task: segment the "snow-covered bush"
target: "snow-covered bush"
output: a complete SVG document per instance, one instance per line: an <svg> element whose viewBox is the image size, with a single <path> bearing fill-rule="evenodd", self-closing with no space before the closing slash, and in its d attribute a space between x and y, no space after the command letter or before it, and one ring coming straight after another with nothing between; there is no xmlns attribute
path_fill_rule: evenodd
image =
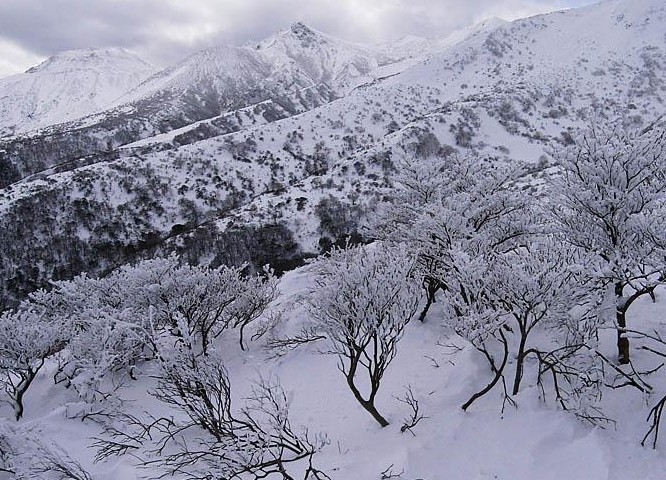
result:
<svg viewBox="0 0 666 480"><path fill-rule="evenodd" d="M175 257L155 259L121 267L105 277L97 279L82 275L70 281L55 282L52 291L38 292L31 297L31 304L38 306L47 318L67 324L68 347L60 359L61 365L57 378L73 386L82 397L91 400L99 399L109 394L108 387L102 389L101 384L112 372L115 376L111 389L123 383L118 374L132 377L136 364L159 356L162 343L174 343L172 337L185 337L195 339L196 348L205 354L214 338L229 329L238 329L242 347L244 328L260 316L276 295L276 278L268 271L265 277L243 276L242 268L220 267L215 269L199 266L180 265Z"/></svg>
<svg viewBox="0 0 666 480"><path fill-rule="evenodd" d="M337 356L340 370L345 376L348 385L357 401L382 427L389 424L376 408L375 401L383 376L396 354L398 343L404 333L404 329L417 310L420 298L418 285L412 277L414 259L405 248L376 245L369 248L349 248L334 250L326 257L314 263L315 285L307 300L314 328L329 339L329 352Z"/></svg>
<svg viewBox="0 0 666 480"><path fill-rule="evenodd" d="M508 251L520 244L523 238L542 230L541 219L536 216L530 199L513 186L522 171L519 167L489 161L469 155L465 156L452 155L445 158L432 157L416 162L403 161L397 179L401 187L395 205L383 219L377 235L386 240L405 243L417 254L418 273L422 279L427 293L427 303L419 318L424 319L438 291L447 288L445 276L453 267L452 263L455 259L451 252L460 251L475 256L495 251Z"/></svg>
<svg viewBox="0 0 666 480"><path fill-rule="evenodd" d="M153 357L153 333L150 329L149 317L133 306L142 293L139 283L122 282L115 273L110 276L98 279L81 275L70 281L54 282L52 291L40 291L30 296L30 303L41 309L48 321L62 324L66 333L67 346L58 357L59 370L55 376L56 381L63 382L69 387L73 387L84 400L91 401L106 398L127 376L132 377L134 367L143 360ZM101 387L105 379L111 380L111 386Z"/></svg>
<svg viewBox="0 0 666 480"><path fill-rule="evenodd" d="M92 480L92 478L80 464L69 456L65 451L56 445L47 443L40 439L39 432L11 425L4 420L0 419L0 474L5 473L12 474L11 478L18 480Z"/></svg>
<svg viewBox="0 0 666 480"><path fill-rule="evenodd" d="M21 418L24 411L23 398L47 358L63 348L63 325L56 322L51 322L36 310L26 308L15 311L7 311L0 314L0 383L13 407L17 421Z"/></svg>
<svg viewBox="0 0 666 480"><path fill-rule="evenodd" d="M185 321L187 332L176 332L180 334L187 333L196 337L200 346L204 352L208 349L210 342L224 331L231 328L239 330L241 348L243 348L243 333L248 324L257 319L277 294L276 279L271 271L266 271L264 277L243 276L243 267L221 267L213 269L201 266L179 265L174 258L145 261L133 267L124 267L115 275L128 278L128 282L135 285L134 290L142 291L140 297L133 302L133 307L143 312L144 316L150 315L155 328L167 327L173 329L177 329L176 315Z"/></svg>
<svg viewBox="0 0 666 480"><path fill-rule="evenodd" d="M553 225L538 207L540 198L530 198L518 185L524 170L521 166L491 162L469 156L450 156L446 158L431 157L417 161L403 161L397 178L402 188L394 207L384 219L380 235L389 240L406 244L417 256L418 273L427 291L427 304L421 315L423 320L438 291L447 308L443 321L451 330L466 340L483 355L493 375L491 381L462 406L466 410L474 401L499 385L503 387L505 402L520 391L527 357L532 357L538 362L537 381L543 388L548 374L556 397L563 408L577 410L584 389L574 385L576 378L571 372L594 356L594 351L580 346L594 338L598 325L596 312L589 313L598 303L590 290L588 270L591 263L589 256L555 240L552 235ZM514 368L510 387L505 384L509 366ZM599 373L590 383L597 389L603 380ZM542 330L537 343L531 334L536 330ZM584 396L596 398L596 392L590 393L586 389Z"/></svg>
<svg viewBox="0 0 666 480"><path fill-rule="evenodd" d="M626 131L616 128L594 126L588 129L568 148L552 153L561 168L561 176L552 178L551 187L552 208L564 241L597 257L600 265L596 274L602 287L611 287L616 297L616 323L618 334L618 351L620 363L628 363L630 358L629 341L626 330L626 314L633 302L642 295L651 293L658 282L663 281L666 268L666 131L655 126L641 131Z"/></svg>

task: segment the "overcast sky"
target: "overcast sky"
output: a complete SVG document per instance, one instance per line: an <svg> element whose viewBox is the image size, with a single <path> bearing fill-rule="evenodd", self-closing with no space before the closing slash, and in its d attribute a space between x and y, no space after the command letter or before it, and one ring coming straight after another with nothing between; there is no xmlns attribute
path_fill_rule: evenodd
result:
<svg viewBox="0 0 666 480"><path fill-rule="evenodd" d="M251 40L260 40L300 20L321 31L352 41L375 42L392 40L408 34L432 37L442 35L493 16L508 20L559 9L596 3L596 0L0 0L0 77L22 72L49 56L60 51L78 48L120 46L132 50L158 66L165 66L196 50L220 43L239 45Z"/></svg>

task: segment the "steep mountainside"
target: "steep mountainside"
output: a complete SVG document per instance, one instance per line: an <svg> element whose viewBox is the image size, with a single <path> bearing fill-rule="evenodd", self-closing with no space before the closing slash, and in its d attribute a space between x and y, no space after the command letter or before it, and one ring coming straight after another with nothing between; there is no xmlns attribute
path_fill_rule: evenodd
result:
<svg viewBox="0 0 666 480"><path fill-rule="evenodd" d="M155 95L160 96L167 92L181 94L189 90L202 92L207 88L218 90L217 95L222 98L233 96L232 88L240 90L281 83L291 88L312 88L324 82L335 96L341 96L357 82L361 83L379 67L400 60L407 55L401 54L391 56L369 47L346 42L314 30L301 23L295 23L290 29L282 31L259 43L239 47L221 46L201 51L172 67L160 72L120 99L118 103L132 103Z"/></svg>
<svg viewBox="0 0 666 480"><path fill-rule="evenodd" d="M121 48L109 48L66 51L49 58L39 65L22 74L0 79L0 137L23 133L40 128L77 119L107 108L120 96L155 72L156 68L133 54Z"/></svg>
<svg viewBox="0 0 666 480"><path fill-rule="evenodd" d="M103 112L27 135L11 138L0 145L0 164L5 172L0 174L0 187L55 165L64 170L112 156L115 147L155 135L171 131L205 119L214 120L196 131L191 138L181 137L182 144L204 137L236 131L244 127L228 115L243 109L251 122L269 122L309 110L340 97L356 86L372 81L392 64L391 75L405 68L403 52L393 58L378 50L345 42L315 31L298 22L290 28L256 45L239 47L220 46L196 53L176 65L156 74L114 102L114 107Z"/></svg>
<svg viewBox="0 0 666 480"><path fill-rule="evenodd" d="M612 0L592 7L539 16L472 32L462 41L440 49L402 73L370 82L331 102L345 84L349 69L332 69L326 78L311 64L307 74L293 74L294 89L328 78L325 95L308 104L310 112L303 105L266 119L265 109L294 95L294 90L195 124L114 150L113 156L78 160L82 166L57 173L54 169L16 183L0 191L0 227L7 234L0 238L0 269L5 301L9 304L52 278L65 278L81 271L104 271L126 261L176 251L192 261L216 264L248 261L286 267L348 235L359 235L391 196L395 166L403 160L419 160L456 151L491 161L522 161L533 165L525 170L530 177L547 164L546 151L570 142L576 131L593 121L621 119L629 127L643 127L663 116L666 93L666 5L656 0ZM136 88L164 92L156 85L177 85L180 78L194 78L189 74L194 57ZM247 84L260 77L261 64L247 61L246 50L233 49L214 65L253 65ZM260 46L259 50L274 48L283 36L298 38L294 30ZM142 111L136 101L126 119L133 122ZM281 69L270 67L263 79L282 77ZM305 58L309 45L300 45L303 57L296 55L296 41L289 58ZM62 132L63 141L77 137ZM100 142L116 141L101 135Z"/></svg>

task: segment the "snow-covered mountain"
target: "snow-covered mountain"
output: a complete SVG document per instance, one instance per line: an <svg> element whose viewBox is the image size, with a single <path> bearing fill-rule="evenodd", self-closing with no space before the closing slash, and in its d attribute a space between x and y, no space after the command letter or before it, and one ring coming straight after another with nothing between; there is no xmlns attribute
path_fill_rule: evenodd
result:
<svg viewBox="0 0 666 480"><path fill-rule="evenodd" d="M433 216L464 238L471 225L458 225L475 206L484 205L483 190L471 191L466 182L487 172L503 212L553 201L544 185L555 177L563 190L562 149L590 124L650 131L647 126L666 129L666 3L663 0L607 0L597 5L508 22L491 20L443 39L406 38L390 45L355 46L299 24L255 45L206 49L130 88L110 109L0 142L0 319L8 349L26 371L21 339L40 347L49 358L35 372L21 421L13 422L10 402L0 402L0 466L26 475L45 469L34 459L89 470L91 478L122 480L140 475L215 476L208 467L228 459L264 458L272 439L301 431L318 450L311 464L327 474L298 473L298 479L664 479L666 442L658 435L666 378L662 371L666 285L655 285L633 304L630 321L632 365L617 365L615 312L630 303L623 297L579 300L586 293L568 284L587 266L578 254L555 261L533 257L540 271L511 267L531 247L496 254L499 273L471 248L448 252L470 277L471 319L447 302L444 291L420 323L410 316L376 404L391 424L380 429L349 392L343 357L320 354L334 352L324 323L349 324L349 311L381 310L374 307L385 293L404 295L388 286L398 275L396 257L409 257L405 250L391 250L376 270L383 272L379 281L347 283L366 274L333 261L323 270L319 262L294 269L336 244L375 240L373 228L400 195L400 165L425 173L426 183L454 180L455 198L470 208L449 217L454 201L411 205L404 215ZM173 385L197 388L192 397L224 427L234 424L224 409L260 423L243 423L229 445L195 425L189 432L179 427L182 418L195 420L178 399L164 395L167 364L170 372L185 364L187 382ZM266 295L276 295L257 320L241 324L247 328L239 347L238 331L225 328L212 335L209 321L263 304L250 272L269 263L278 274L287 271ZM338 309L345 315L312 324L321 303L340 290L358 306ZM250 265L237 270L245 283L218 280L176 262L208 265ZM185 356L161 357L190 339L210 338L210 350L200 356L202 369ZM290 473L245 470L235 477L295 478L298 470L307 467L307 456L285 467ZM544 322L526 329L517 310L492 305L523 301ZM474 174L441 176L459 153ZM660 225L657 210L635 216L638 226ZM506 165L519 172L518 180L493 182ZM44 286L25 310L3 312ZM392 311L370 330L390 335ZM57 285L83 272L103 275L125 266L99 282L90 276ZM616 190L589 192L589 199L603 204ZM198 316L198 306L232 301ZM494 289L492 284L525 284L527 289ZM340 284L323 282L330 272L342 272ZM449 233L418 228L415 237ZM271 433L243 427L270 423ZM361 249L379 252L384 246L377 242ZM482 222L501 215L488 208ZM539 299L557 291L558 302ZM511 396L505 381L516 375ZM148 258L140 268L127 265Z"/></svg>
<svg viewBox="0 0 666 480"><path fill-rule="evenodd" d="M294 91L312 88L324 83L334 96L342 96L352 87L367 80L378 67L404 59L404 54L392 57L378 50L344 41L317 31L299 22L259 43L245 45L240 47L220 46L200 51L172 67L160 72L118 100L119 104L137 102L154 96L179 95L193 91L199 94L216 95L220 98L220 110L233 104L231 100L248 94L260 97L262 89L275 89L279 84L286 90Z"/></svg>
<svg viewBox="0 0 666 480"><path fill-rule="evenodd" d="M0 137L16 134L83 117L106 108L118 97L137 85L155 72L156 68L129 51L119 48L107 48L66 51L53 56L22 74L0 79Z"/></svg>
<svg viewBox="0 0 666 480"><path fill-rule="evenodd" d="M592 121L619 118L629 127L645 126L663 115L666 92L666 5L656 0L610 0L594 6L476 28L460 41L433 49L426 57L396 74L377 76L338 99L346 84L391 66L382 63L399 57L338 42L299 24L254 47L221 48L200 52L133 89L134 100L102 114L0 147L0 158L7 166L0 174L29 158L32 164L18 168L18 179L38 170L47 170L0 190L0 224L6 233L0 240L0 271L7 298L18 298L53 277L65 278L81 271L103 271L125 261L176 250L194 262L233 263L247 261L287 265L347 235L355 234L390 197L395 166L402 158L417 158L454 151L473 153L487 159L539 163L549 150L570 142L573 134ZM273 90L248 90L225 97L222 91L203 79L226 73L245 85L272 85ZM308 97L297 94L318 81L321 88ZM217 93L210 104L199 86ZM220 98L233 99L222 114ZM282 84L288 72L293 72L293 83ZM191 100L191 115L180 108Z"/></svg>
<svg viewBox="0 0 666 480"><path fill-rule="evenodd" d="M238 112L252 123L265 123L306 111L343 96L355 87L408 68L403 51L393 58L379 50L346 42L313 30L301 23L295 23L290 29L280 32L258 44L240 47L220 46L197 52L174 66L157 73L113 102L113 107L101 112L25 135L15 136L0 144L0 164L4 164L6 173L0 175L0 187L54 165L70 165L77 158L108 151L120 145L174 130L207 119L215 120L192 134L192 138L227 133L243 128L233 116ZM181 141L190 141L181 132Z"/></svg>
<svg viewBox="0 0 666 480"><path fill-rule="evenodd" d="M374 48L378 49L388 56L395 58L405 58L422 59L427 56L468 39L473 36L481 34L491 31L507 23L505 20L495 17L491 17L473 25L454 31L447 35L439 37L429 38L413 35L407 35L395 41L373 45Z"/></svg>

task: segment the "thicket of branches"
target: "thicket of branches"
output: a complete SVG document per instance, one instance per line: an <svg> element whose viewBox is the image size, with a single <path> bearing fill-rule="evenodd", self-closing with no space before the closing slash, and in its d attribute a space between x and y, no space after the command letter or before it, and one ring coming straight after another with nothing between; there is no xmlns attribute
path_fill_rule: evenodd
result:
<svg viewBox="0 0 666 480"><path fill-rule="evenodd" d="M325 436L294 428L289 418L289 403L285 392L276 380L259 379L241 409L232 409L232 386L221 355L215 348L209 348L205 355L192 335L184 335L173 348L162 348L158 354L157 386L148 393L173 410L174 416L156 416L146 411L142 415L118 413L104 423L102 434L94 444L98 448L97 461L130 452L137 459L141 467L149 469L154 476L175 475L195 479L211 478L220 479L271 478L294 479L293 469L298 469L304 479L320 480L329 478L313 465L313 455L328 442Z"/></svg>
<svg viewBox="0 0 666 480"><path fill-rule="evenodd" d="M41 479L46 480L92 480L91 476L77 461L73 459L61 448L56 445L47 443L41 439L38 432L11 424L5 420L0 420L0 472L10 475L14 478L21 480Z"/></svg>

